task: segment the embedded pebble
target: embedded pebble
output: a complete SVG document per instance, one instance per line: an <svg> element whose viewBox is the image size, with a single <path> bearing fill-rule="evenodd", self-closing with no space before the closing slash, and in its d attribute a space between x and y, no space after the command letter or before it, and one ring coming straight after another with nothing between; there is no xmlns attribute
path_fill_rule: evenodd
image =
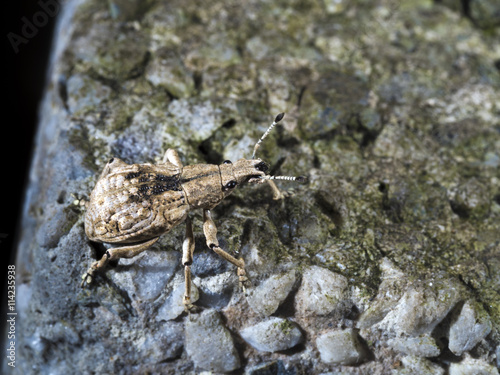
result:
<svg viewBox="0 0 500 375"><path fill-rule="evenodd" d="M155 86L159 86L165 89L172 95L178 98L185 98L190 96L194 89L194 81L192 75L185 67L180 59L174 54L169 53L165 50L158 50L150 63L146 71L146 79Z"/></svg>
<svg viewBox="0 0 500 375"><path fill-rule="evenodd" d="M362 361L364 357L364 352L359 341L356 333L354 329L350 328L342 330L334 330L326 332L318 336L316 340L316 345L320 353L321 361L328 364L337 364L350 365L358 363Z"/></svg>
<svg viewBox="0 0 500 375"><path fill-rule="evenodd" d="M435 357L439 355L441 351L433 338L429 335L423 335L416 337L411 337L403 336L388 340L387 345L392 348L396 351L404 354L408 354L421 357Z"/></svg>
<svg viewBox="0 0 500 375"><path fill-rule="evenodd" d="M464 218L472 217L473 218L480 219L486 216L490 209L491 199L489 196L487 187L485 185L474 178L457 188L456 192L454 192L454 197L451 202L452 209L460 216Z"/></svg>
<svg viewBox="0 0 500 375"><path fill-rule="evenodd" d="M467 357L458 363L451 363L449 369L449 375L499 375L499 371L493 366L489 364L483 360Z"/></svg>
<svg viewBox="0 0 500 375"><path fill-rule="evenodd" d="M27 315L32 295L32 288L30 283L24 283L17 286L16 297L16 308L20 318L19 320L23 320Z"/></svg>
<svg viewBox="0 0 500 375"><path fill-rule="evenodd" d="M292 271L282 274L274 275L270 277L255 288L249 291L247 301L253 311L264 316L268 316L274 313L282 302L284 301L292 289L296 279L295 272L293 269Z"/></svg>
<svg viewBox="0 0 500 375"><path fill-rule="evenodd" d="M496 355L496 364L499 369L500 367L500 345L497 345L495 353Z"/></svg>
<svg viewBox="0 0 500 375"><path fill-rule="evenodd" d="M445 371L442 367L435 363L434 363L427 359L411 355L409 355L402 358L401 361L403 365L403 368L397 369L393 369L392 372L393 375L411 375L415 374L438 375L444 375Z"/></svg>
<svg viewBox="0 0 500 375"><path fill-rule="evenodd" d="M199 304L205 306L218 309L224 308L232 298L234 290L238 287L238 280L235 272L229 271L214 276L195 279L201 294L200 292Z"/></svg>
<svg viewBox="0 0 500 375"><path fill-rule="evenodd" d="M206 310L198 315L193 314L186 320L185 327L185 347L188 357L193 361L196 368L203 370L207 370L217 372L227 372L232 371L240 367L240 360L230 333L224 326L218 313L214 310Z"/></svg>
<svg viewBox="0 0 500 375"><path fill-rule="evenodd" d="M367 328L377 323L383 319L391 309L393 309L397 304L402 295L406 285L406 279L403 271L398 268L392 261L387 258L383 258L380 263L380 270L382 271L381 282L377 296L375 300L371 304L367 310L363 312L358 321L358 328Z"/></svg>
<svg viewBox="0 0 500 375"><path fill-rule="evenodd" d="M182 352L183 344L183 323L169 322L159 326L153 333L147 332L136 342L134 343L138 351L142 353L147 362L157 363L177 357Z"/></svg>
<svg viewBox="0 0 500 375"><path fill-rule="evenodd" d="M102 100L106 100L112 92L110 87L102 83L80 74L72 74L66 82L67 92L68 90L68 106L71 113L77 113L88 108L91 108L99 104Z"/></svg>
<svg viewBox="0 0 500 375"><path fill-rule="evenodd" d="M49 341L54 342L64 341L71 344L78 344L80 341L80 336L71 323L59 321L59 322L42 327L40 331L40 336Z"/></svg>
<svg viewBox="0 0 500 375"><path fill-rule="evenodd" d="M295 306L298 314L303 316L312 315L326 315L341 307L346 295L348 284L347 278L341 275L330 271L324 268L316 266L311 266L303 272L302 282L295 298Z"/></svg>
<svg viewBox="0 0 500 375"><path fill-rule="evenodd" d="M492 325L488 314L480 304L469 300L463 306L458 315L451 325L449 335L449 348L455 355L460 356L463 352L468 351L475 347L482 339L488 335L492 328Z"/></svg>
<svg viewBox="0 0 500 375"><path fill-rule="evenodd" d="M252 326L244 328L240 333L244 340L257 350L264 352L274 352L288 349L293 347L302 341L302 333L296 324L286 319L275 317L269 319Z"/></svg>
<svg viewBox="0 0 500 375"><path fill-rule="evenodd" d="M387 331L393 334L406 334L410 336L416 336L431 332L435 328L437 324L443 320L460 299L463 288L455 279L448 278L446 279L434 279L412 285L406 290L396 305L387 314L381 322L377 323L374 327Z"/></svg>
<svg viewBox="0 0 500 375"><path fill-rule="evenodd" d="M128 259L120 259L118 269L119 272L114 271L108 273L115 283L127 290L134 290L139 298L146 300L151 300L157 298L172 277L179 262L180 254L173 251L148 250L136 257Z"/></svg>
<svg viewBox="0 0 500 375"><path fill-rule="evenodd" d="M185 311L185 308L183 302L183 298L185 290L185 285L183 280L175 285L173 290L158 311L156 318L157 321L165 320L166 321L175 319ZM191 281L191 303L195 303L199 297L199 293L198 289L195 284Z"/></svg>
<svg viewBox="0 0 500 375"><path fill-rule="evenodd" d="M38 356L42 356L50 345L50 343L42 337L40 333L40 329L37 328L33 334L25 338L23 343L24 347L29 348L34 355Z"/></svg>

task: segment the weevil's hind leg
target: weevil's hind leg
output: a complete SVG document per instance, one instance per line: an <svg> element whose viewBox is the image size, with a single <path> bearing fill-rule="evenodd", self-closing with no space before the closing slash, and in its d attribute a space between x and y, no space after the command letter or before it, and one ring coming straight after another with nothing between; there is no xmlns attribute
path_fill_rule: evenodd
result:
<svg viewBox="0 0 500 375"><path fill-rule="evenodd" d="M204 210L204 221L203 228L206 239L207 246L211 249L217 254L226 260L238 267L237 273L239 277L240 284L245 292L245 283L248 283L248 279L246 275L245 268L245 264L242 258L237 259L226 252L220 247L217 238L217 229L213 220L211 216L210 210Z"/></svg>
<svg viewBox="0 0 500 375"><path fill-rule="evenodd" d="M115 248L108 249L101 259L98 261L94 262L84 275L82 277L81 287L83 287L86 283L89 284L91 283L95 272L107 265L109 261L121 258L131 258L136 256L147 249L151 246L157 241L158 241L159 237L156 237L143 243Z"/></svg>
<svg viewBox="0 0 500 375"><path fill-rule="evenodd" d="M195 246L193 233L191 221L188 216L186 219L186 228L185 237L182 248L183 252L182 259L182 263L184 267L185 279L185 291L183 299L183 303L186 311L188 311L193 308L191 301L191 273L190 266L193 261L193 255Z"/></svg>
<svg viewBox="0 0 500 375"><path fill-rule="evenodd" d="M172 149L167 149L167 150L164 155L163 159L163 163L169 162L174 165L180 169L182 169L183 165L181 160L176 150Z"/></svg>

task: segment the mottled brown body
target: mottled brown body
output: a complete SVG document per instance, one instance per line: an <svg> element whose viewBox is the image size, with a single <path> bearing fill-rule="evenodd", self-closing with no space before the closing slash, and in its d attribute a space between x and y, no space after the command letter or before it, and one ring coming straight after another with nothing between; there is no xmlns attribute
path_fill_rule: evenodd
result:
<svg viewBox="0 0 500 375"><path fill-rule="evenodd" d="M112 243L134 243L150 239L166 233L172 228L184 221L189 211L195 209L211 209L218 205L235 188L224 188L231 181L237 181L232 162L220 165L203 164L191 165L180 168L167 161L158 165L146 164L135 164L129 165L114 157L105 167L91 195L85 219L86 234L92 241ZM236 162L236 168L262 164L261 159L253 160L243 160ZM265 174L263 172L249 167L254 177Z"/></svg>
<svg viewBox="0 0 500 375"><path fill-rule="evenodd" d="M184 221L188 211L185 194L181 186L181 170L170 163L166 163L161 165L139 164L128 165L119 159L115 158L106 166L90 196L90 200L85 219L85 227L87 236L93 241L115 243L125 243L138 242L153 238L167 232L173 227Z"/></svg>
<svg viewBox="0 0 500 375"><path fill-rule="evenodd" d="M271 179L278 178L289 180L298 178L281 176L277 177L265 176L268 166L258 158L241 159L234 163L227 161L220 165L200 164L184 166L175 150L169 149L160 164L128 164L117 158L111 159L102 172L91 195L85 218L85 231L90 240L123 245L109 249L101 259L93 263L83 278L82 285L91 282L95 272L105 266L110 260L134 257L154 244L159 237L181 223L186 221L186 238L183 245L182 263L185 267L186 289L183 301L187 308L191 306L190 301L191 279L190 266L193 260L194 244L194 237L188 213L195 209L203 209L203 229L208 247L225 259L238 267L240 282L246 281L243 259L236 259L218 246L217 229L209 211L215 207L239 185L245 182L258 183L268 181L273 189L275 200L283 197ZM262 140L284 115L280 114L255 147L254 154Z"/></svg>

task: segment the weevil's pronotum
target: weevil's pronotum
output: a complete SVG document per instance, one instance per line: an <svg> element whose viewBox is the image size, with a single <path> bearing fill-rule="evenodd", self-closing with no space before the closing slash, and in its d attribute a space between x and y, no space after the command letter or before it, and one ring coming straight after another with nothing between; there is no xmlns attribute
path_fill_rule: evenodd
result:
<svg viewBox="0 0 500 375"><path fill-rule="evenodd" d="M128 164L117 158L109 160L92 191L85 218L85 233L91 241L123 245L107 250L100 260L94 262L82 278L82 286L91 282L95 272L103 267L111 260L136 256L157 242L159 237L181 223L186 222L185 238L182 249L182 261L185 271L185 291L183 302L186 308L192 307L190 301L191 289L191 275L190 266L193 260L194 239L191 221L188 215L191 210L203 209L203 229L208 247L220 256L238 267L238 272L240 283L246 282L245 265L243 258L237 259L223 250L219 245L217 238L217 229L212 219L210 210L214 208L238 186L245 182L254 183L262 183L267 180L274 192L274 200L284 197L272 180L276 179L298 181L304 181L305 177L277 176L266 175L267 164L254 156L262 141L285 114L281 112L256 144L251 159L241 159L233 163L228 160L219 165L209 164L183 165L177 152L171 148L167 150L161 163L157 164Z"/></svg>

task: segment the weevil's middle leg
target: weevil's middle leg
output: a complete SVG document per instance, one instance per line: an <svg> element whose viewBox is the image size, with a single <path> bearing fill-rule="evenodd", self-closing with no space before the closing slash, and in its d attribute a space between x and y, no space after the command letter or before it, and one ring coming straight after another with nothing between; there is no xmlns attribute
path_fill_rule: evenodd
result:
<svg viewBox="0 0 500 375"><path fill-rule="evenodd" d="M183 248L182 263L184 267L185 279L185 291L183 299L183 303L186 310L190 310L193 306L191 303L191 273L190 266L193 261L194 246L195 248L194 238L191 221L188 216L186 219L186 226L185 239L183 243Z"/></svg>
<svg viewBox="0 0 500 375"><path fill-rule="evenodd" d="M226 252L220 247L217 238L217 229L213 220L211 216L210 210L204 210L204 221L203 228L206 239L207 246L211 249L217 254L226 260L238 267L237 273L239 277L240 285L244 288L244 283L248 281L245 270L245 264L242 258L237 259Z"/></svg>
<svg viewBox="0 0 500 375"><path fill-rule="evenodd" d="M103 268L109 261L121 258L131 258L136 256L147 249L151 246L157 241L158 241L159 237L156 237L143 243L115 248L108 249L101 259L98 261L94 262L84 275L82 277L81 287L83 287L87 282L89 285L92 281L94 273L98 270Z"/></svg>

